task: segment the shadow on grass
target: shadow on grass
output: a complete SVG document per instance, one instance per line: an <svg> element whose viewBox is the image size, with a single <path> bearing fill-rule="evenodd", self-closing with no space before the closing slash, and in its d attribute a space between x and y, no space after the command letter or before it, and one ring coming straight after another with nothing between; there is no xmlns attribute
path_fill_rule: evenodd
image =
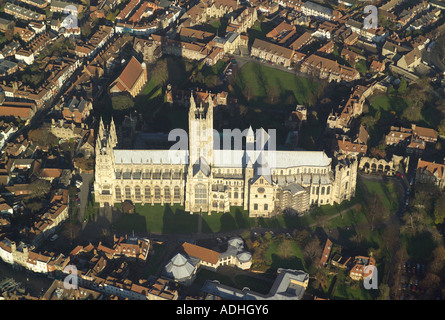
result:
<svg viewBox="0 0 445 320"><path fill-rule="evenodd" d="M304 262L298 257L293 256L287 258L281 257L277 254L273 254L271 255L272 263L270 264L270 268L266 271L269 273L276 273L276 271L280 268L289 269L300 270L304 270Z"/></svg>
<svg viewBox="0 0 445 320"><path fill-rule="evenodd" d="M134 231L134 232L141 233L145 233L149 230L147 230L147 226L146 217L142 215L140 215L136 212L135 212L131 214L126 213L122 213L121 217L120 218L115 224L115 228L122 232L130 233Z"/></svg>
<svg viewBox="0 0 445 320"><path fill-rule="evenodd" d="M407 237L406 240L407 254L414 260L423 261L427 261L431 256L432 252L436 246L435 242L432 238L430 232L424 232L424 233L411 237Z"/></svg>
<svg viewBox="0 0 445 320"><path fill-rule="evenodd" d="M196 214L191 215L191 214L182 209L176 208L174 213L170 205L165 205L163 216L163 221L162 234L184 234L197 233L198 221L199 216Z"/></svg>

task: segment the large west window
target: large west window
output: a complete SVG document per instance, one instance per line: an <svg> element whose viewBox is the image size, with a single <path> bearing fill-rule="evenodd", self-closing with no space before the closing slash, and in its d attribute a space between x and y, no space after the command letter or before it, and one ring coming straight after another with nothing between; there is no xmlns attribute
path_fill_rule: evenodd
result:
<svg viewBox="0 0 445 320"><path fill-rule="evenodd" d="M206 204L207 202L207 190L206 186L202 184L199 184L195 186L195 203L198 204Z"/></svg>

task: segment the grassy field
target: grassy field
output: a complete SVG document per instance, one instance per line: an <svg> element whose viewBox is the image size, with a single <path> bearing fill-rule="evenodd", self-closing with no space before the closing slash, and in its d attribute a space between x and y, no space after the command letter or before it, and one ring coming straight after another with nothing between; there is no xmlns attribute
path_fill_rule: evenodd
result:
<svg viewBox="0 0 445 320"><path fill-rule="evenodd" d="M368 193L373 194L373 193L377 194L382 201L383 205L390 210L390 213L394 213L397 209L398 205L398 197L399 195L395 185L391 182L387 183L381 183L372 181L362 180L362 181L366 188Z"/></svg>
<svg viewBox="0 0 445 320"><path fill-rule="evenodd" d="M315 208L309 213L302 217L283 215L268 219L260 218L250 218L247 211L240 207L232 207L229 213L203 213L201 232L210 233L248 229L256 227L267 228L293 228L306 227L311 225L316 226L321 217L326 217L324 228L340 228L366 222L364 209L355 205L365 202L362 189L358 186L356 196L350 201L346 201L340 204L319 206ZM139 232L170 233L189 234L198 232L198 215L191 215L185 211L184 207L177 204L163 206L159 204L142 206L141 204L135 204L135 214L123 214L121 219L115 223L115 228L121 231L129 232L133 230ZM397 195L394 185L366 181L367 192L376 192L382 200L384 205L393 213L397 207Z"/></svg>
<svg viewBox="0 0 445 320"><path fill-rule="evenodd" d="M99 209L99 204L95 202L94 195L94 194L89 193L88 196L87 204L85 210L84 217L88 220L92 220L98 215Z"/></svg>
<svg viewBox="0 0 445 320"><path fill-rule="evenodd" d="M398 194L394 184L390 182L384 183L362 180L363 185L358 184L355 197L349 201L345 201L340 204L328 205L313 208L311 212L301 217L285 215L279 215L273 218L250 218L248 212L241 207L232 207L229 213L202 213L201 233L212 233L257 228L298 228L311 226L315 228L322 226L328 229L335 229L367 223L366 212L366 194L376 193L382 201L383 205L388 208L391 214L395 213L398 205ZM136 204L134 214L124 214L113 226L118 230L124 232L144 232L180 234L190 234L198 232L199 216L195 214L191 215L179 204L163 206L159 204L149 205ZM372 234L368 240L371 243L378 242L378 234ZM119 204L114 206L119 209Z"/></svg>
<svg viewBox="0 0 445 320"><path fill-rule="evenodd" d="M153 206L147 205L135 204L135 212L131 214L123 214L120 220L116 222L114 226L117 230L125 232L130 232L133 230L136 232L171 233L174 234L188 234L197 232L198 220L198 216L187 213L181 205L169 205L161 206L159 203Z"/></svg>
<svg viewBox="0 0 445 320"><path fill-rule="evenodd" d="M288 257L283 257L279 252L279 246L282 240L278 239L279 240L272 241L265 253L265 263L270 267L269 271L275 271L279 268L285 268L299 270L306 270L305 262L303 256L302 248L298 246L296 242L290 240L291 251Z"/></svg>
<svg viewBox="0 0 445 320"><path fill-rule="evenodd" d="M394 112L400 116L404 109L408 107L409 101L401 97L396 96L382 95L371 98L370 102L371 106L375 111L380 110L384 115L384 112Z"/></svg>
<svg viewBox="0 0 445 320"><path fill-rule="evenodd" d="M296 102L309 107L312 103L312 99L314 94L320 85L316 82L303 77L299 77L294 74L279 70L254 62L247 62L241 69L235 77L233 89L230 93L245 99L248 94L252 102L259 106L263 106L272 104L278 106L286 103L286 101L291 101L294 106ZM270 96L276 96L273 103Z"/></svg>

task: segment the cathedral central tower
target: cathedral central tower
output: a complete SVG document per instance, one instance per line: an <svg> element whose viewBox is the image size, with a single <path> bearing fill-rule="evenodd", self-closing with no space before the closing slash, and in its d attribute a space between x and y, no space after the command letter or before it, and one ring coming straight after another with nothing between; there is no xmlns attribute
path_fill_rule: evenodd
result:
<svg viewBox="0 0 445 320"><path fill-rule="evenodd" d="M189 155L190 153L189 164L192 166L200 161L200 159L204 159L208 165L213 166L213 111L214 105L210 93L207 102L200 102L197 104L195 100L192 91L190 99L189 120Z"/></svg>

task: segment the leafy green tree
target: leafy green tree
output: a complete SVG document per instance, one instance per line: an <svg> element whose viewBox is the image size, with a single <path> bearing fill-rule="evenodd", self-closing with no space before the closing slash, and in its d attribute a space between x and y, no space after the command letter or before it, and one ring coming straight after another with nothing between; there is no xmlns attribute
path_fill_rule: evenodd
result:
<svg viewBox="0 0 445 320"><path fill-rule="evenodd" d="M407 91L407 81L405 77L402 77L400 81L399 86L397 90L398 93L401 94L405 94Z"/></svg>

